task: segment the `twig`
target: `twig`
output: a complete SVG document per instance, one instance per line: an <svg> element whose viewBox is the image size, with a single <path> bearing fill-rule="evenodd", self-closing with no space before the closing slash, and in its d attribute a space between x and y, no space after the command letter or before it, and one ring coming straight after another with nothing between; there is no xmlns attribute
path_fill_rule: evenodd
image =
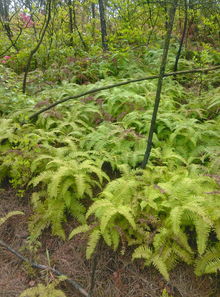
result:
<svg viewBox="0 0 220 297"><path fill-rule="evenodd" d="M139 82L152 79L156 79L159 78L159 75L151 75L153 76L143 77L145 78L134 79L114 84L98 88L92 89L90 90L77 95L71 96L69 96L58 101L32 114L29 118L29 120L33 119L38 117L38 115L60 104L72 99L76 99L85 96L89 94L95 93L100 91L109 89L120 86L125 85L136 82ZM165 73L163 77L167 77L175 75L180 75L184 74L193 73L206 72L215 70L220 69L220 65L214 67L202 69L196 69L180 71L177 72Z"/></svg>
<svg viewBox="0 0 220 297"><path fill-rule="evenodd" d="M52 267L36 263L31 261L20 253L9 246L4 242L1 239L0 241L0 245L7 249L9 251L16 256L22 260L22 261L27 263L33 268L44 270L47 270L52 272L56 275L58 276L62 276L66 277L66 281L69 283L84 296L86 297L90 297L89 293L83 288L75 281L71 279L66 275L62 273L56 269L52 268Z"/></svg>

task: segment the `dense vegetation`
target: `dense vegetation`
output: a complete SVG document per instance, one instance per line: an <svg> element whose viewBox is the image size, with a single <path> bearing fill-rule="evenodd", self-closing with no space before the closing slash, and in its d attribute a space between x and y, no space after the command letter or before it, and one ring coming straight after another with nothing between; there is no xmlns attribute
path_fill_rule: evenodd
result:
<svg viewBox="0 0 220 297"><path fill-rule="evenodd" d="M150 159L145 169L141 167L147 143L158 80L147 80L105 90L63 103L31 119L32 113L61 99L122 81L158 74L163 48L163 42L171 1L62 1L3 1L0 7L1 56L0 75L0 179L3 187L8 183L17 190L18 195L24 198L26 191L31 189L33 193L31 200L33 211L29 226L29 246L36 246L44 229L50 227L52 232L65 240L85 231L88 235L86 257L90 259L100 239L113 249L123 252L132 251L132 259L142 258L146 265L154 265L168 281L171 268L181 261L193 266L197 275L218 273L220 268L220 105L220 71L164 77L160 105L155 128ZM177 1L178 4L165 72L173 72L181 36L184 40L177 70L189 70L199 68L208 68L220 65L219 42L219 1ZM63 224L73 217L78 221L78 226L69 234L65 234ZM181 35L184 29L184 20L187 20L185 36ZM101 16L101 28L98 22ZM63 296L61 292L56 296Z"/></svg>

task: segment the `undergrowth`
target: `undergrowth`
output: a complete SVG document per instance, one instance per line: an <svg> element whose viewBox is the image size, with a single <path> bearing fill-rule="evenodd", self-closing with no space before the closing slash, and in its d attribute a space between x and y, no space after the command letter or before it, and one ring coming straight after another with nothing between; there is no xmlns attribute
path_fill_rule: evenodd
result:
<svg viewBox="0 0 220 297"><path fill-rule="evenodd" d="M180 260L194 266L196 275L219 272L220 266L220 213L219 186L220 100L219 95L220 91L212 74L206 75L207 81L197 88L197 78L193 82L187 77L176 80L169 78L164 79L164 85L149 167L143 171L139 169L144 155L153 107L156 84L155 80L132 84L106 91L102 91L94 95L68 102L40 115L36 123L27 120L32 112L68 95L74 95L94 87L110 84L121 78L132 77L131 73L152 73L138 62L128 63L128 56L124 55L114 56L95 61L99 66L98 70L88 59L75 61L77 67L70 70L77 72L71 79L62 76L58 85L42 85L42 90L30 89L28 95L21 94L13 83L16 74L7 70L3 75L4 82L0 89L1 102L0 107L0 144L0 182L8 181L22 197L27 189L31 188L33 192L31 200L34 212L29 224L30 234L29 241L33 244L38 240L44 229L50 227L53 234L64 238L71 238L82 232L86 232L88 236L86 255L89 259L101 237L107 245L124 253L130 248L133 260L141 258L146 265L154 265L167 280L170 272ZM141 64L157 65L157 50L146 52ZM80 224L69 235L65 233L63 225L70 217L74 217ZM71 76L68 71L64 72L52 67L45 75L46 81L55 76L53 72ZM188 67L189 61L182 59L180 65L183 69ZM196 88L186 90L185 85L192 83ZM82 69L81 79L78 75ZM73 67L70 62L67 68ZM92 82L88 87L85 83ZM37 290L45 288L40 286Z"/></svg>

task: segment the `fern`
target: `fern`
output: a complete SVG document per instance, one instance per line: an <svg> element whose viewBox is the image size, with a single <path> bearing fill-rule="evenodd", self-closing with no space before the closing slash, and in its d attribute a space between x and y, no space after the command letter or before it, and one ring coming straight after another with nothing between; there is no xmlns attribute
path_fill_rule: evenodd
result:
<svg viewBox="0 0 220 297"><path fill-rule="evenodd" d="M56 280L51 283L46 285L40 284L32 288L29 288L23 291L19 296L20 297L52 297L50 296L57 297L66 297L65 293L64 292L60 290L55 288L61 281L65 280L65 278L61 278L57 280Z"/></svg>
<svg viewBox="0 0 220 297"><path fill-rule="evenodd" d="M201 275L207 273L216 273L220 268L220 243L218 242L213 247L209 248L206 252L201 258L196 261L195 272L197 275Z"/></svg>
<svg viewBox="0 0 220 297"><path fill-rule="evenodd" d="M95 228L91 233L89 237L89 238L86 251L86 258L89 259L90 259L95 250L96 247L98 243L101 236L101 234L99 230L100 229Z"/></svg>
<svg viewBox="0 0 220 297"><path fill-rule="evenodd" d="M10 212L4 216L5 217L0 218L0 226L6 222L10 217L17 215L23 215L24 213L20 211L12 211Z"/></svg>

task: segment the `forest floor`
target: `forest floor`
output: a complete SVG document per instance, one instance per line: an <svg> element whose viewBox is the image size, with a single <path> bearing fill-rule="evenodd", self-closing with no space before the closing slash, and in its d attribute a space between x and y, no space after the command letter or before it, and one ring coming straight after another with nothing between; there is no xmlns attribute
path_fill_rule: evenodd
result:
<svg viewBox="0 0 220 297"><path fill-rule="evenodd" d="M172 297L220 297L220 278L216 276L210 276L196 277L191 268L185 265L180 265L170 274L170 281L168 284L154 268L144 268L142 262L131 262L129 250L125 252L124 256L119 253L114 253L106 247L99 246L95 279L93 294L94 297L160 297L164 288ZM16 210L23 211L24 215L15 216L8 219L0 228L0 239L27 257L41 264L50 265L79 283L85 290L89 291L91 280L92 261L85 260L85 252L86 240L85 236L80 235L75 237L70 241L64 241L50 234L50 230L46 230L40 240L41 246L34 254L27 249L28 224L28 220L31 214L31 207L29 201L29 194L22 198L17 197L15 190L9 187L0 190L0 218L10 211ZM17 297L24 290L40 283L51 282L54 277L49 271L44 271L34 270L4 248L0 247L0 297ZM78 297L82 296L73 288L70 285L63 282L62 287L67 296ZM76 223L72 221L67 223L64 229L69 233Z"/></svg>

